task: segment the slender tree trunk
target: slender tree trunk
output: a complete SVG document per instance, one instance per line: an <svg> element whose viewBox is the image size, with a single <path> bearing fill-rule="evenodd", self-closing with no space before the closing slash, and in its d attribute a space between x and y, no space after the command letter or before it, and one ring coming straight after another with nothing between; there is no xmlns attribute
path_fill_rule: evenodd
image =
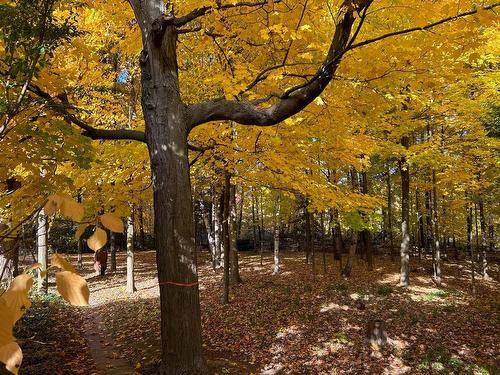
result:
<svg viewBox="0 0 500 375"><path fill-rule="evenodd" d="M221 233L222 229L221 220L221 209L220 202L219 198L214 190L212 201L212 215L214 232L215 246L214 268L217 269L221 267L222 255L222 250L223 246Z"/></svg>
<svg viewBox="0 0 500 375"><path fill-rule="evenodd" d="M410 178L409 166L405 157L403 157L399 163L401 178L402 202L401 201L402 211L402 224L401 228L402 232L401 253L400 286L407 287L409 284L409 264L410 242L409 221L410 217L409 212ZM404 147L408 148L408 137L403 137L401 142Z"/></svg>
<svg viewBox="0 0 500 375"><path fill-rule="evenodd" d="M469 256L472 256L472 208L471 204L468 204L467 213L467 251Z"/></svg>
<svg viewBox="0 0 500 375"><path fill-rule="evenodd" d="M139 220L140 240L140 247L141 249L145 249L145 239L144 220L144 216L142 203L142 201L138 207Z"/></svg>
<svg viewBox="0 0 500 375"><path fill-rule="evenodd" d="M242 222L243 218L244 200L244 196L245 192L243 186L241 189L239 204L238 217L237 229L236 238L238 241L241 237ZM236 205L236 198L234 200L235 200L234 205ZM235 196L236 197L236 191L234 194Z"/></svg>
<svg viewBox="0 0 500 375"><path fill-rule="evenodd" d="M229 219L230 191L231 187L230 180L230 175L226 170L224 173L224 188L222 196L222 210L223 214L222 219L223 234L224 246L224 258L223 262L224 272L224 282L223 303L229 303L229 297L230 279L229 281L230 273L230 261L229 256L231 243L230 238L229 223Z"/></svg>
<svg viewBox="0 0 500 375"><path fill-rule="evenodd" d="M423 216L419 199L420 197L420 193L418 189L416 189L415 195L416 209L417 213L418 231L418 261L420 266L421 260L422 249L425 249L425 236L424 223Z"/></svg>
<svg viewBox="0 0 500 375"><path fill-rule="evenodd" d="M112 272L116 272L117 268L116 255L116 251L115 236L113 232L111 230L110 232L110 267Z"/></svg>
<svg viewBox="0 0 500 375"><path fill-rule="evenodd" d="M324 219L324 212L321 212L320 215L321 236L321 243L320 247L322 252L322 254L323 274L326 275L327 273L327 261L326 256L325 237L325 233L324 224L325 226Z"/></svg>
<svg viewBox="0 0 500 375"><path fill-rule="evenodd" d="M345 277L349 277L351 276L353 263L355 257L358 238L358 232L354 230L352 232L351 243L349 248L348 257L345 265L343 269L342 270L342 275Z"/></svg>
<svg viewBox="0 0 500 375"><path fill-rule="evenodd" d="M276 194L275 203L274 227L273 229L274 247L274 254L273 258L274 262L273 269L273 275L279 274L279 264L280 260L279 256L280 234L280 214L281 198L280 193Z"/></svg>
<svg viewBox="0 0 500 375"><path fill-rule="evenodd" d="M263 259L264 243L264 237L265 233L264 226L264 222L263 201L263 197L261 192L260 201L260 211L259 209L260 215L260 227L259 231L260 245L260 264L262 267L263 263Z"/></svg>
<svg viewBox="0 0 500 375"><path fill-rule="evenodd" d="M433 210L434 238L434 261L433 265L434 277L434 281L439 287L441 284L441 268L440 237L439 226L437 194L436 177L435 171L433 169L432 173L432 177L433 193L432 191L433 199Z"/></svg>
<svg viewBox="0 0 500 375"><path fill-rule="evenodd" d="M475 260L474 247L472 244L472 203L469 208L470 232L470 247L471 267L471 276L472 292L474 295L476 291L475 280ZM477 220L476 222L476 233L477 231Z"/></svg>
<svg viewBox="0 0 500 375"><path fill-rule="evenodd" d="M332 212L332 219L334 222L332 229L332 233L334 245L334 260L339 261L339 271L342 272L342 261L343 245L341 229L338 210L334 209Z"/></svg>
<svg viewBox="0 0 500 375"><path fill-rule="evenodd" d="M391 262L395 263L394 244L393 232L392 213L392 189L390 169L390 165L387 163L386 171L387 173L387 230L389 241L390 252Z"/></svg>
<svg viewBox="0 0 500 375"><path fill-rule="evenodd" d="M487 228L484 210L484 206L482 198L480 199L479 202L480 230L481 228L481 259L482 265L481 263L482 278L489 279L488 272L487 251L488 245L487 232Z"/></svg>
<svg viewBox="0 0 500 375"><path fill-rule="evenodd" d="M127 242L127 283L126 281L127 286L126 289L128 293L133 293L136 291L134 273L134 227L133 212L132 208L130 215L127 219L127 230L126 234Z"/></svg>
<svg viewBox="0 0 500 375"><path fill-rule="evenodd" d="M212 228L209 215L209 207L207 207L205 202L202 201L200 202L202 217L205 227L207 233L207 237L211 259L212 267L215 272L216 266L216 247L215 234Z"/></svg>
<svg viewBox="0 0 500 375"><path fill-rule="evenodd" d="M37 242L36 240L37 246L38 263L40 263L42 269L37 269L37 285L39 291L44 290L46 293L48 290L48 277L46 272L44 277L41 270L47 270L48 260L47 233L47 219L43 209L38 212L37 218Z"/></svg>
<svg viewBox="0 0 500 375"><path fill-rule="evenodd" d="M230 258L231 262L231 283L234 285L242 282L239 271L239 260L238 245L237 222L236 189L236 185L231 185L230 208L230 220L229 224L230 228L231 246Z"/></svg>
<svg viewBox="0 0 500 375"><path fill-rule="evenodd" d="M371 271L373 270L373 251L371 233L368 229L364 229L362 233L363 245L364 246L368 270ZM361 174L362 184L362 194L369 194L368 179L367 174L364 170Z"/></svg>
<svg viewBox="0 0 500 375"><path fill-rule="evenodd" d="M255 192L252 188L251 196L252 210L252 221L253 237L253 241L254 251L257 252L257 230L256 211L256 199Z"/></svg>

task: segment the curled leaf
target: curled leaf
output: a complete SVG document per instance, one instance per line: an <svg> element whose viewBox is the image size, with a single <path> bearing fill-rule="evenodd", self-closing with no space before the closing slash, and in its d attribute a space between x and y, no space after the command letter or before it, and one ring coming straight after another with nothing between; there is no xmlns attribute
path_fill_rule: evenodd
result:
<svg viewBox="0 0 500 375"><path fill-rule="evenodd" d="M99 218L104 227L116 233L123 233L124 231L124 227L123 222L119 216L114 213L108 213L101 215Z"/></svg>
<svg viewBox="0 0 500 375"><path fill-rule="evenodd" d="M84 306L88 305L90 293L87 283L85 279L79 275L70 271L56 272L56 282L57 288L62 298L74 306Z"/></svg>
<svg viewBox="0 0 500 375"><path fill-rule="evenodd" d="M89 248L95 251L97 251L104 247L107 241L107 235L105 231L100 228L96 228L95 232L94 233L91 237L87 239L87 244Z"/></svg>
<svg viewBox="0 0 500 375"><path fill-rule="evenodd" d="M59 254L54 254L51 258L51 266L54 266L62 269L66 271L71 271L69 272L77 273L76 269L62 256Z"/></svg>

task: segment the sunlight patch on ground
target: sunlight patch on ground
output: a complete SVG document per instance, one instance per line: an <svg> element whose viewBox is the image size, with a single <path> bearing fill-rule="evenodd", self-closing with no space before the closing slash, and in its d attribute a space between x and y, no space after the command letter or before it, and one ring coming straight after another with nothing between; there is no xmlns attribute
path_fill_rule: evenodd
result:
<svg viewBox="0 0 500 375"><path fill-rule="evenodd" d="M333 310L341 310L346 311L350 309L350 307L346 305L339 305L335 303L331 302L332 303L324 304L320 307L320 312L325 312Z"/></svg>
<svg viewBox="0 0 500 375"><path fill-rule="evenodd" d="M400 276L399 273L388 273L390 274L386 274L382 279L381 278L378 282L382 284L397 284L399 281Z"/></svg>
<svg viewBox="0 0 500 375"><path fill-rule="evenodd" d="M384 375L397 375L406 374L410 372L411 369L412 368L404 364L403 360L399 357L398 357L391 355L389 358L389 365L384 369L383 374Z"/></svg>

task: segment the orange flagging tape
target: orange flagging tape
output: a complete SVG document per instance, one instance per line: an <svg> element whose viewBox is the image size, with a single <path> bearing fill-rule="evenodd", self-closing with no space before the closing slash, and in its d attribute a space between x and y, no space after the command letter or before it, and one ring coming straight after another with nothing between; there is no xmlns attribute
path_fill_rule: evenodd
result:
<svg viewBox="0 0 500 375"><path fill-rule="evenodd" d="M162 281L164 282L159 282L159 285L172 285L186 287L190 287L195 286L199 283L198 282L186 283L181 283L169 281Z"/></svg>

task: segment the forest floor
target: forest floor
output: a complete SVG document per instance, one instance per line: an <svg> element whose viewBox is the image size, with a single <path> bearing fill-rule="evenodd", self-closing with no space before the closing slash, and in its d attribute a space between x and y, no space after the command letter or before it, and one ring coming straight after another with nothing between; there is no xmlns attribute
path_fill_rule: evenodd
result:
<svg viewBox="0 0 500 375"><path fill-rule="evenodd" d="M429 275L430 261L422 261L421 266L412 258L411 286L406 289L398 287L398 264L385 257L376 257L374 270L370 272L362 260L355 262L351 278L345 279L339 275L338 263L333 264L330 253L325 274L320 253L317 257L315 278L310 264L306 266L303 253L284 252L280 275L272 276L272 254L265 254L262 267L258 255L240 253L242 284L231 289L231 304L222 305L222 269L214 273L204 255L200 261L200 286L204 347L208 364L215 374L441 374L500 374L500 296L498 263L490 267L491 281L477 279L476 297L470 295L470 275L464 262L445 261L443 268L443 286L436 288ZM112 373L110 364L104 372L101 363L109 357L123 365L124 361L139 374L146 373L158 362L160 337L158 288L156 277L154 252L136 252L136 293L128 295L125 289L125 254L118 254L118 272L101 277L92 276L92 255L84 256L84 273L91 290L91 308L71 309L57 302L48 302L58 318L51 318L42 329L60 332L48 339L55 357L45 359L45 365L51 374L79 374ZM367 322L375 319L384 321L389 343L379 351L373 351L366 339ZM89 340L88 331L93 321L99 321L98 338ZM97 339L102 345L103 355L96 359L91 350ZM25 367L31 355L31 341L25 351ZM24 369L21 374L38 374ZM74 354L75 344L78 348L78 358Z"/></svg>

